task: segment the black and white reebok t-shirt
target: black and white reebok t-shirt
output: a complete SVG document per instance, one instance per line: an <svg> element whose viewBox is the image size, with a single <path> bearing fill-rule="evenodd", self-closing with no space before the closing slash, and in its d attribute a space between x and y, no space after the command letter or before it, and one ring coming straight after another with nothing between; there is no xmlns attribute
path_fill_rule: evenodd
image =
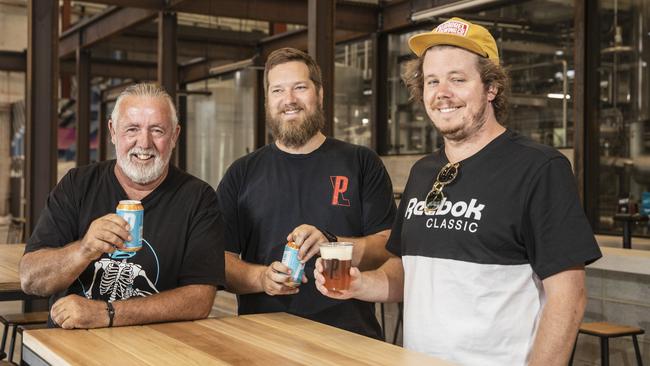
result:
<svg viewBox="0 0 650 366"><path fill-rule="evenodd" d="M440 208L433 214L424 213L424 201L439 171L448 161L443 152L439 151L418 161L412 168L387 247L391 252L402 257L405 275L404 300L404 346L464 365L524 365L534 340L540 313L544 303L544 292L541 280L573 266L592 262L601 256L592 231L580 205L570 165L566 158L554 149L533 142L510 131L506 131L473 156L460 162L459 173L455 180L443 189L446 199Z"/></svg>

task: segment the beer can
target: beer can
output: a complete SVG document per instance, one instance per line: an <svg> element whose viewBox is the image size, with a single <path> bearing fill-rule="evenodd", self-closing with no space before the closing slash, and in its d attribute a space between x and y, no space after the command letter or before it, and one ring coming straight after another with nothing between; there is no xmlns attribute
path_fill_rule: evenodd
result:
<svg viewBox="0 0 650 366"><path fill-rule="evenodd" d="M116 214L124 219L130 227L130 233L132 240L124 242L125 247L120 250L130 252L138 251L142 248L143 224L144 208L140 201L134 200L121 200L116 209Z"/></svg>
<svg viewBox="0 0 650 366"><path fill-rule="evenodd" d="M299 286L302 282L302 280L304 269L304 263L301 263L298 256L299 248L293 241L289 241L286 245L284 251L282 259L282 263L291 269L291 280L295 286Z"/></svg>

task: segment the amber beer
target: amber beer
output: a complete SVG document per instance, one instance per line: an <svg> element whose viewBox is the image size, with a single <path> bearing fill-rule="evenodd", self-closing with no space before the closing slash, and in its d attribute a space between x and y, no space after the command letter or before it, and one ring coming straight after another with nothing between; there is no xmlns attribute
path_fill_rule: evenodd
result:
<svg viewBox="0 0 650 366"><path fill-rule="evenodd" d="M337 291L348 290L350 283L350 277L349 272L352 265L352 260L353 244L346 242L333 242L320 245L320 251L323 267L323 274L325 278L325 287L331 291Z"/></svg>

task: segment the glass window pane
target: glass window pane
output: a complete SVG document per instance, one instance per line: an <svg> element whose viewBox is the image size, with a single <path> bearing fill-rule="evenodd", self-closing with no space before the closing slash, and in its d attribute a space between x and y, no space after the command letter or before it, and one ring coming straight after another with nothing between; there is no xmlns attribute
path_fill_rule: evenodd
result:
<svg viewBox="0 0 650 366"><path fill-rule="evenodd" d="M371 126L376 122L371 120L372 92L371 84L372 72L371 63L373 55L371 40L364 40L355 42L337 45L335 51L335 77L334 136L340 140L371 147Z"/></svg>
<svg viewBox="0 0 650 366"><path fill-rule="evenodd" d="M611 0L600 0L600 65L598 70L600 79L599 128L599 148L600 152L598 209L600 218L595 224L597 232L608 233L621 233L622 223L613 221L614 214L618 211L618 199L625 197L631 198L633 211L638 210L645 214L650 213L650 195L644 206L641 198L650 191L650 113L649 106L650 86L648 80L650 76L647 65L650 60L650 51L648 46L650 21L650 4L642 0L621 1ZM635 225L634 235L649 235L648 225Z"/></svg>

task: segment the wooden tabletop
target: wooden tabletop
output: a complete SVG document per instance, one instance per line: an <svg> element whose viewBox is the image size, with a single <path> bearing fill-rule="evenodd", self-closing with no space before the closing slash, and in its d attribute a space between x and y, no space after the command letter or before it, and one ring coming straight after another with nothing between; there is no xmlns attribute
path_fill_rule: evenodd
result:
<svg viewBox="0 0 650 366"><path fill-rule="evenodd" d="M19 261L23 254L25 248L25 244L0 244L0 300L16 300L22 298L23 295L20 284L19 271Z"/></svg>
<svg viewBox="0 0 650 366"><path fill-rule="evenodd" d="M23 360L32 365L46 364L57 365L256 365L270 366L281 365L425 365L445 366L450 364L420 353L284 313L273 313L209 319L191 322L183 322L86 330L47 329L27 330L23 333Z"/></svg>

